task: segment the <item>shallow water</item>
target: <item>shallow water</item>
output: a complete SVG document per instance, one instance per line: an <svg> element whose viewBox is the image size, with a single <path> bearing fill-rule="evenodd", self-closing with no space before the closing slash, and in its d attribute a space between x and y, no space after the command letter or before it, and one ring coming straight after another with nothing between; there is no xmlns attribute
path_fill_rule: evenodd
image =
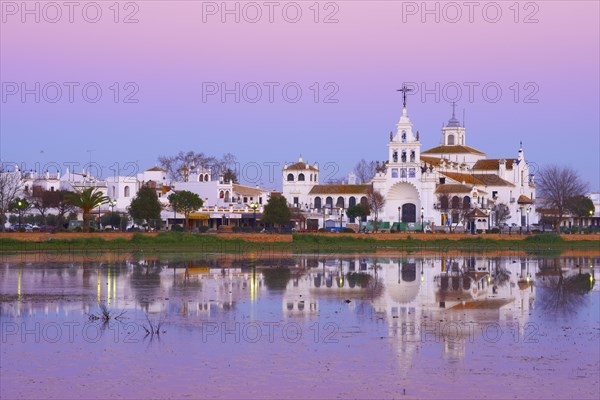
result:
<svg viewBox="0 0 600 400"><path fill-rule="evenodd" d="M596 279L600 274L600 257L539 258L535 257L426 257L320 256L254 258L203 256L183 261L133 259L110 262L4 262L0 267L0 317L1 329L0 398L471 398L597 398L600 393L600 292ZM111 312L111 320L94 319L101 314L100 303ZM147 334L151 323L155 330L160 322L159 333Z"/></svg>

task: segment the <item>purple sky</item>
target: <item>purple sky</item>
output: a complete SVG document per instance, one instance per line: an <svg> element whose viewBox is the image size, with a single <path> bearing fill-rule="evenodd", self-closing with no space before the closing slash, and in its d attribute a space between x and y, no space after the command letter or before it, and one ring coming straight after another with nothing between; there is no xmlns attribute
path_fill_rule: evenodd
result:
<svg viewBox="0 0 600 400"><path fill-rule="evenodd" d="M554 163L575 167L594 190L599 190L600 110L599 55L599 3L588 1L514 2L480 2L471 10L461 2L427 2L428 14L422 2L358 1L319 2L318 13L313 1L275 2L271 10L263 3L227 2L229 9L239 8L239 23L235 14L223 14L222 2L174 1L121 2L118 15L112 1L98 1L99 10L85 1L70 11L65 5L58 9L35 2L26 3L32 11L38 3L39 15L25 13L20 2L1 2L0 60L2 89L0 117L2 161L24 162L28 169L51 162L87 162L89 157L104 166L104 175L111 174L110 166L134 161L142 170L154 164L158 155L193 150L218 155L228 152L238 155L246 183L258 181L268 188L280 186L280 166L302 154L309 162L332 163L323 176L348 173L359 159L385 159L388 136L400 114L401 98L395 91L404 82L414 82L432 91L423 98L419 92L409 98L409 113L426 149L439 144L441 124L451 116L449 101L456 97L456 85L463 90L457 106L459 119L466 109L467 144L486 152L489 157L513 157L522 139L527 159L539 166ZM233 90L237 81L240 89L221 98L221 82ZM278 163L276 179L271 183L267 163ZM103 91L97 102L92 102L97 86ZM292 102L298 87L303 91L297 102ZM263 167L257 180L255 162ZM30 91L23 99L22 82ZM69 100L69 84L73 89L73 98ZM474 88L471 100L468 85ZM81 90L88 83L87 94Z"/></svg>

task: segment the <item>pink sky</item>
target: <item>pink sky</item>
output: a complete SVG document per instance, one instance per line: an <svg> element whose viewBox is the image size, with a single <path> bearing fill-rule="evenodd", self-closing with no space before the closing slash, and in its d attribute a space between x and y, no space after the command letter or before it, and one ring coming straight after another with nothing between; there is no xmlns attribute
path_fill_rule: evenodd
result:
<svg viewBox="0 0 600 400"><path fill-rule="evenodd" d="M22 13L2 4L0 64L3 93L0 115L2 160L27 162L88 161L87 149L93 149L94 159L104 165L137 161L142 169L154 163L158 155L189 149L214 154L233 152L242 162L289 161L301 154L311 161L338 163L340 173L347 173L360 158L384 159L387 136L399 117L401 100L395 90L404 82L419 82L430 88L452 82L496 83L504 92L497 103L486 101L479 89L471 103L463 97L458 103L459 117L466 108L467 143L488 153L489 157L514 156L522 139L528 160L542 166L552 162L574 166L598 191L599 171L599 3L587 1L519 2L519 22L515 24L513 2L498 2L503 13L498 23L486 22L481 10L487 6L489 18L494 16L492 2L480 2L471 24L464 6L462 19L454 24L443 20L444 9L451 18L448 2L439 2L441 21L436 23L432 14L422 23L420 14L403 16L403 11L423 2L356 1L320 2L319 24L314 22L313 1L297 2L303 13L298 23L286 22L279 10L290 2L279 2L272 24L268 22L268 9L262 5L263 18L259 23L235 22L232 15L222 24L220 14L207 16L203 23L202 9L218 3L184 1L138 1L137 24L113 23L112 2L100 2L103 14L98 24L87 23L76 9L72 24L65 13L58 23L35 22L31 15L23 24ZM223 104L217 94L202 102L203 82L224 82L229 86L251 82L297 82L304 92L299 102L289 104L278 90L272 103L267 100L266 90L258 103L236 102L231 94ZM94 81L104 90L100 102L91 104L77 94L72 104L66 100L35 103L33 94L22 103L19 94L7 96L7 83L81 82ZM432 94L423 101L418 95L409 98L409 113L427 148L439 143L441 124L449 118L451 108L443 98L437 103ZM110 86L117 81L123 96L125 82L134 82L139 89L136 104L114 103ZM337 103L323 103L326 82L335 83ZM319 82L321 100L315 104L311 84ZM322 19L334 10L338 23L322 23ZM534 87L536 103L523 102ZM517 103L513 99L516 81L520 89ZM537 23L522 22L531 12ZM120 12L121 21L133 8Z"/></svg>

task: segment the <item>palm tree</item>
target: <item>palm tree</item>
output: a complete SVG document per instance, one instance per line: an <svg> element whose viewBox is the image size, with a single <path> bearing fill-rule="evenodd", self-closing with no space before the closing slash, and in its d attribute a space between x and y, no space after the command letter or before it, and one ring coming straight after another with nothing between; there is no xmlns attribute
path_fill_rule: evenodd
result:
<svg viewBox="0 0 600 400"><path fill-rule="evenodd" d="M83 214L83 232L89 232L89 224L90 212L96 207L109 201L109 197L105 196L99 191L93 188L87 188L82 191L78 191L70 193L66 201L70 204L81 209Z"/></svg>

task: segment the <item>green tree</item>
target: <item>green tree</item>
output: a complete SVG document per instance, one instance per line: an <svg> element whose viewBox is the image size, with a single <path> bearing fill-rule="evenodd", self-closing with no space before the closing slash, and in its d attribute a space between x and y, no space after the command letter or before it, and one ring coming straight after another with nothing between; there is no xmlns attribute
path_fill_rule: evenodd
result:
<svg viewBox="0 0 600 400"><path fill-rule="evenodd" d="M263 216L261 220L262 222L267 223L278 226L284 225L289 223L291 218L291 212L284 196L271 196L267 203L264 207Z"/></svg>
<svg viewBox="0 0 600 400"><path fill-rule="evenodd" d="M168 199L174 211L177 212L183 213L185 218L185 229L188 230L188 224L189 214L194 211L202 207L203 203L202 199L196 194L189 191L177 191L169 195Z"/></svg>
<svg viewBox="0 0 600 400"><path fill-rule="evenodd" d="M131 217L135 220L145 220L150 226L155 227L157 220L160 220L160 215L162 207L160 203L155 189L153 189L147 186L143 186L139 190L136 196L132 200L128 210Z"/></svg>
<svg viewBox="0 0 600 400"><path fill-rule="evenodd" d="M358 218L359 220L359 230L360 232L361 219L364 217L368 216L370 213L369 207L363 204L358 204L353 206L352 206L347 209L346 213L349 219L353 219Z"/></svg>
<svg viewBox="0 0 600 400"><path fill-rule="evenodd" d="M9 205L9 211L18 213L20 221L21 224L26 223L24 218L24 214L31 208L31 205L26 198L20 198L16 197Z"/></svg>
<svg viewBox="0 0 600 400"><path fill-rule="evenodd" d="M582 195L578 195L580 196L575 196L569 199L567 207L571 214L575 216L579 217L579 224L580 230L582 225L582 219L591 217L595 213L595 208L592 200L586 196Z"/></svg>
<svg viewBox="0 0 600 400"><path fill-rule="evenodd" d="M110 226L114 228L119 228L121 223L121 216L117 213L111 213L113 212L105 214L101 217L101 223L103 227Z"/></svg>
<svg viewBox="0 0 600 400"><path fill-rule="evenodd" d="M587 217L595 212L595 208L592 200L586 196L582 195L578 195L580 196L575 196L569 199L568 204L568 210L574 215L580 217Z"/></svg>
<svg viewBox="0 0 600 400"><path fill-rule="evenodd" d="M66 202L69 204L82 210L83 218L83 231L88 233L89 229L90 212L96 207L109 201L109 198L94 188L88 188L81 191L71 192L67 195Z"/></svg>
<svg viewBox="0 0 600 400"><path fill-rule="evenodd" d="M224 181L227 182L238 183L237 176L235 172L231 169L228 168L224 173L223 176Z"/></svg>

